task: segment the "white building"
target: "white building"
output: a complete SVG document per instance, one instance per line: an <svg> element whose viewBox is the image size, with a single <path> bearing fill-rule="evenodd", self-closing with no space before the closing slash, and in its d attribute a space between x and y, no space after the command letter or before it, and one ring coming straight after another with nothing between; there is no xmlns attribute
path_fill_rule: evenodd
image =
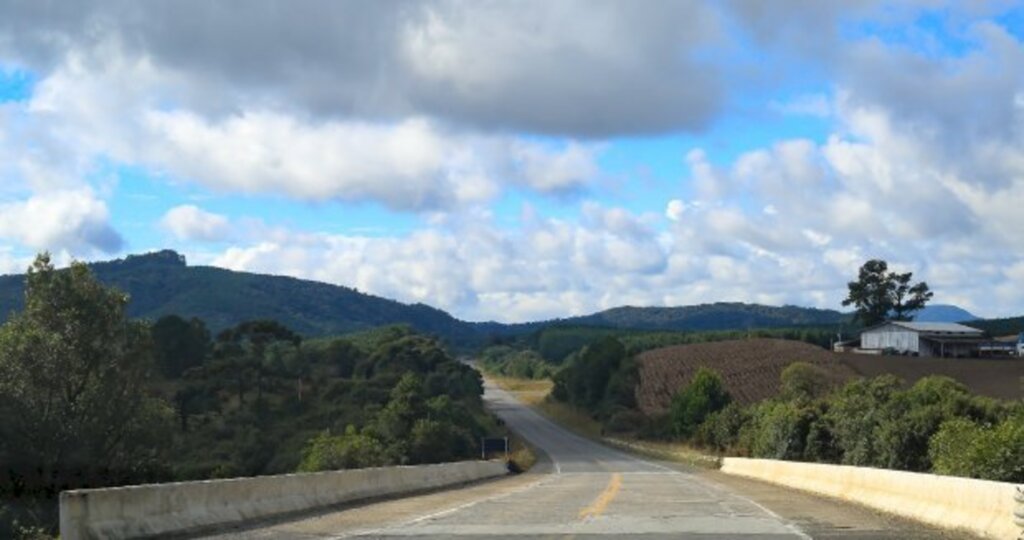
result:
<svg viewBox="0 0 1024 540"><path fill-rule="evenodd" d="M864 330L861 334L861 350L875 352L891 351L900 354L907 354L932 357L964 357L977 356L979 352L979 345L985 341L983 331L956 323L927 323L892 321Z"/></svg>

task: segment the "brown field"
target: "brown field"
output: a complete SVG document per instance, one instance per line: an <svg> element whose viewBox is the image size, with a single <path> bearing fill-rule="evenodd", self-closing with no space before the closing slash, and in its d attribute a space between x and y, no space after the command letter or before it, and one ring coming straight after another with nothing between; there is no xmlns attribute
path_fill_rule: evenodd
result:
<svg viewBox="0 0 1024 540"><path fill-rule="evenodd" d="M793 362L805 362L825 368L839 383L860 376L873 376L890 373L912 383L927 375L947 375L963 383L974 393L1005 399L1021 399L1024 386L1024 360L945 359L837 354L816 346L800 342L774 339L752 339L674 346L648 351L638 356L640 382L637 391L638 404L646 414L656 414L666 411L673 395L701 367L710 367L720 374L727 389L739 403L751 403L773 396L779 391L781 371Z"/></svg>

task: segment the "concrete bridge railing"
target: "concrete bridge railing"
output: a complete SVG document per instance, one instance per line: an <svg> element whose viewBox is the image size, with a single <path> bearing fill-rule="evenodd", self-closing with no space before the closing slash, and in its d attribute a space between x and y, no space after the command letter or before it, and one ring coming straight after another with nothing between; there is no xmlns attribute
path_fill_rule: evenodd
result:
<svg viewBox="0 0 1024 540"><path fill-rule="evenodd" d="M1024 540L1024 487L1007 483L900 471L836 465L741 458L723 458L722 469L725 473L757 479L842 499L945 528L963 530L988 538L999 540Z"/></svg>
<svg viewBox="0 0 1024 540"><path fill-rule="evenodd" d="M498 461L480 461L406 467L380 468L207 481L147 485L62 492L60 498L60 531L62 540L141 538L192 532L213 527L282 516L363 500L437 489L507 475L506 463Z"/></svg>

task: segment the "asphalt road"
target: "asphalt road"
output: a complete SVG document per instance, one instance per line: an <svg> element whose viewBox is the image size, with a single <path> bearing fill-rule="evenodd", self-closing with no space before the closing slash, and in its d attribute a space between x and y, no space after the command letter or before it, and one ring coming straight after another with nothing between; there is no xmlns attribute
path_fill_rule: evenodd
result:
<svg viewBox="0 0 1024 540"><path fill-rule="evenodd" d="M640 538L683 538L692 540L795 539L893 540L900 539L971 538L941 532L855 506L749 480L728 477L716 472L688 470L678 465L641 459L599 444L566 431L495 387L488 386L486 396L491 408L513 429L546 453L546 458L532 473L447 491L346 508L291 521L261 524L212 536L219 539L258 538L310 539L315 538L395 538L568 539L629 537Z"/></svg>

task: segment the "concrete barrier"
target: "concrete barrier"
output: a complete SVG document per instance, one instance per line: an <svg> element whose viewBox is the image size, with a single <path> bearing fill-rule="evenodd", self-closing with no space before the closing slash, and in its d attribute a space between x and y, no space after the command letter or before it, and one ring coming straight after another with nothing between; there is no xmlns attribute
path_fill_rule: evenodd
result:
<svg viewBox="0 0 1024 540"><path fill-rule="evenodd" d="M361 500L440 488L501 476L507 473L505 462L481 461L407 467L394 467L192 482L147 485L62 492L60 496L60 531L62 540L140 538L186 532L251 520L275 517Z"/></svg>
<svg viewBox="0 0 1024 540"><path fill-rule="evenodd" d="M962 530L988 538L1000 540L1018 540L1021 535L1021 527L1014 523L1014 516L1021 508L1015 504L1015 494L1020 494L1019 489L1012 484L982 480L859 467L756 459L724 458L721 470L726 473L765 481L846 500L941 527Z"/></svg>

